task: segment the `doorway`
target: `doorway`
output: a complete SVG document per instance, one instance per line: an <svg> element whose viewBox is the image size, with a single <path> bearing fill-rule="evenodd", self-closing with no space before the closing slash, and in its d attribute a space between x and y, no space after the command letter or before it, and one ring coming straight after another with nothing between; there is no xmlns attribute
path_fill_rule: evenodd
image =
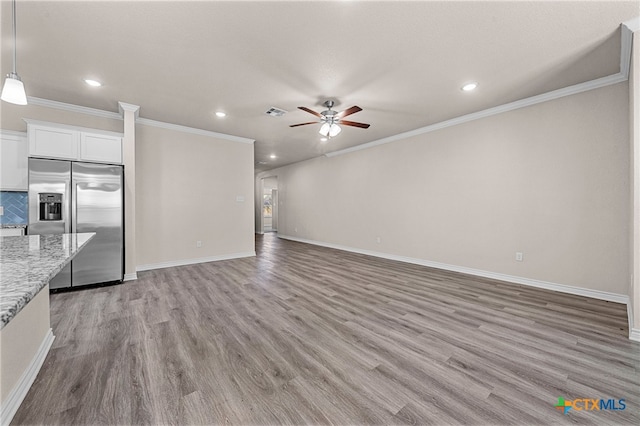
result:
<svg viewBox="0 0 640 426"><path fill-rule="evenodd" d="M264 233L269 232L277 232L278 228L278 198L277 177L262 178L262 206L261 210L262 220L262 230Z"/></svg>

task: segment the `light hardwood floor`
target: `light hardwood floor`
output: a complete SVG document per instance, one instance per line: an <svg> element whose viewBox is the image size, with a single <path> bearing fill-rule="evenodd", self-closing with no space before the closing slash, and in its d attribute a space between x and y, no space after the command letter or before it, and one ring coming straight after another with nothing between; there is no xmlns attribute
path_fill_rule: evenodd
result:
<svg viewBox="0 0 640 426"><path fill-rule="evenodd" d="M115 286L51 295L52 325L56 340L35 383L15 417L14 424L506 424L640 424L640 344L627 340L626 306L277 239L274 234L256 237L257 257L142 272L137 281ZM625 411L570 411L566 416L554 408L558 398L625 398Z"/></svg>

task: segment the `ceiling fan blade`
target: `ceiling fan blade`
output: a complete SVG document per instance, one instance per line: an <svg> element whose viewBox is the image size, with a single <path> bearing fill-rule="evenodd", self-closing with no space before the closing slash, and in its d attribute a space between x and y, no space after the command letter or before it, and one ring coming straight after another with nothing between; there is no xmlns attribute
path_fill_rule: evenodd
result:
<svg viewBox="0 0 640 426"><path fill-rule="evenodd" d="M297 107L300 109L316 116L320 118L322 118L322 116L321 114L306 107Z"/></svg>
<svg viewBox="0 0 640 426"><path fill-rule="evenodd" d="M290 127L294 127L306 125L313 124L317 124L320 122L315 121L313 122L300 123L298 124L290 125Z"/></svg>
<svg viewBox="0 0 640 426"><path fill-rule="evenodd" d="M370 124L356 122L350 121L341 120L337 122L339 123L337 124L351 126L366 129L370 127Z"/></svg>
<svg viewBox="0 0 640 426"><path fill-rule="evenodd" d="M353 106L337 114L337 117L340 118L345 117L363 110L361 108L357 106Z"/></svg>

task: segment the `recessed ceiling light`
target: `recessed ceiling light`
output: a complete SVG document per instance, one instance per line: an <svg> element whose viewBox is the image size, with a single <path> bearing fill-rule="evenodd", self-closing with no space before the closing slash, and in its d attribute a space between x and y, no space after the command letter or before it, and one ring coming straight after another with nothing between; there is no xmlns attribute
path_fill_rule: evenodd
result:
<svg viewBox="0 0 640 426"><path fill-rule="evenodd" d="M464 84L461 88L461 90L466 91L471 91L477 88L478 84L477 82L471 82Z"/></svg>
<svg viewBox="0 0 640 426"><path fill-rule="evenodd" d="M319 140L322 142L326 142L328 139L325 137L324 137Z"/></svg>
<svg viewBox="0 0 640 426"><path fill-rule="evenodd" d="M276 159L277 158L275 154L271 154L270 157L272 159Z"/></svg>
<svg viewBox="0 0 640 426"><path fill-rule="evenodd" d="M84 79L85 83L93 87L98 87L102 86L102 83L98 81L90 79Z"/></svg>
<svg viewBox="0 0 640 426"><path fill-rule="evenodd" d="M226 116L226 113L219 111L215 113L217 117L222 118Z"/></svg>

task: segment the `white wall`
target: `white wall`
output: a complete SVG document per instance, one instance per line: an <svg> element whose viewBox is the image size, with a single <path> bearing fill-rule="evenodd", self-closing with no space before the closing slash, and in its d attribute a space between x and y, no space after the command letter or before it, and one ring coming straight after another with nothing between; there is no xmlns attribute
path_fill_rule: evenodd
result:
<svg viewBox="0 0 640 426"><path fill-rule="evenodd" d="M629 165L628 86L626 82L482 119L397 142L330 158L318 158L259 174L257 178L277 174L280 200L279 230L281 234L320 242L504 274L623 295L628 294L629 245ZM515 262L515 251L524 252L524 262Z"/></svg>
<svg viewBox="0 0 640 426"><path fill-rule="evenodd" d="M164 263L240 254L247 255L254 253L253 200L253 145L143 125L136 125L136 210L137 254L138 267L144 269ZM244 196L244 202L235 201L237 196ZM202 241L202 248L195 247L198 240Z"/></svg>

